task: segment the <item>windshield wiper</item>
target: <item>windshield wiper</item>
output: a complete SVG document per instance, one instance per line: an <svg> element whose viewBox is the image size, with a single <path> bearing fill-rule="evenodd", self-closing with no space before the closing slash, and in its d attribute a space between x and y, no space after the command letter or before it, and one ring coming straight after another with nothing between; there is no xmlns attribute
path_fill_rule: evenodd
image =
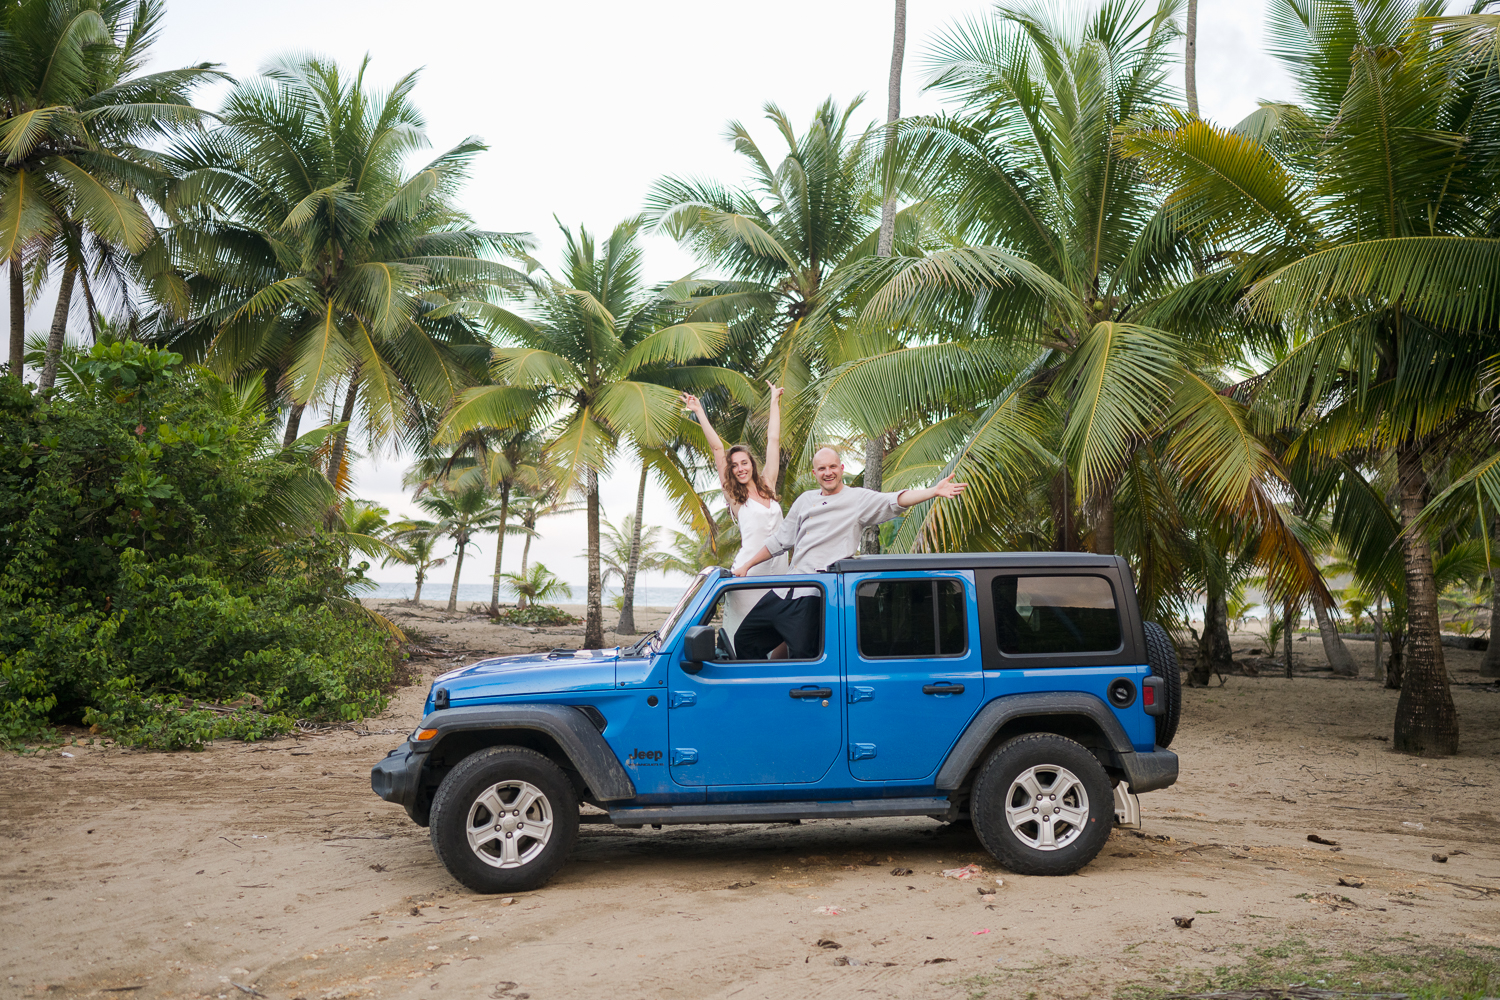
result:
<svg viewBox="0 0 1500 1000"><path fill-rule="evenodd" d="M654 639L660 638L660 631L653 630L639 640L628 649L626 655L631 656L640 655L643 647Z"/></svg>

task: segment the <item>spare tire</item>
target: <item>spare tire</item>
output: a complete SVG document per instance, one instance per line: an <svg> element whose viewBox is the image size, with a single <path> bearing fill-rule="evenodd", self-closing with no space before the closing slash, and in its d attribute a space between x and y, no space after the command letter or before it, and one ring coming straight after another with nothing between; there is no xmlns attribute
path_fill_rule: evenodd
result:
<svg viewBox="0 0 1500 1000"><path fill-rule="evenodd" d="M1143 623L1146 646L1147 661L1155 675L1164 679L1163 691L1166 710L1155 718L1157 745L1163 748L1169 747L1176 734L1180 718L1182 698L1181 674L1174 644L1166 630L1158 623L1147 621Z"/></svg>

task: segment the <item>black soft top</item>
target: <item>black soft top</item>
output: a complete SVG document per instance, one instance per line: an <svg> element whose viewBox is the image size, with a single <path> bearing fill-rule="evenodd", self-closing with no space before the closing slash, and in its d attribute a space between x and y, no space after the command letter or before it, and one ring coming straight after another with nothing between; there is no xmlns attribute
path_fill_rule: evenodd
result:
<svg viewBox="0 0 1500 1000"><path fill-rule="evenodd" d="M1128 574L1128 566L1121 557L1089 553L1050 552L1000 552L921 554L910 555L894 554L857 556L837 561L829 569L833 572L856 572L993 568L1009 569L1117 568Z"/></svg>

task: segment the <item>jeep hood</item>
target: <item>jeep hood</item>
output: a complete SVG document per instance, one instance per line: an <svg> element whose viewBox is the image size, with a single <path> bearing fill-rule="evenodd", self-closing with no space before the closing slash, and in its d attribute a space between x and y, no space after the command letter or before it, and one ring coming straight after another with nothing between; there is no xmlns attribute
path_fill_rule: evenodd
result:
<svg viewBox="0 0 1500 1000"><path fill-rule="evenodd" d="M588 690L613 689L615 682L615 666L619 656L618 648L600 650L583 650L566 653L532 653L485 659L443 674L434 680L423 713L433 711L434 692L440 688L447 689L451 706L483 703L523 695L546 695Z"/></svg>

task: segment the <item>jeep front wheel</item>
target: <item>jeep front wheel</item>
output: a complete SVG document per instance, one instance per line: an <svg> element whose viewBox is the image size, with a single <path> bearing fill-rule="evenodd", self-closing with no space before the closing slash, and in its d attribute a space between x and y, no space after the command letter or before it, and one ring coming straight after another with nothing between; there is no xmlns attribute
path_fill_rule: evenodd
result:
<svg viewBox="0 0 1500 1000"><path fill-rule="evenodd" d="M506 746L484 749L465 758L445 776L432 801L430 834L434 850L452 877L479 894L526 891L542 887L564 863L576 839L579 825L579 805L570 781L557 765L542 755L526 748Z"/></svg>
<svg viewBox="0 0 1500 1000"><path fill-rule="evenodd" d="M1050 734L1021 735L995 749L982 767L974 785L970 809L976 832L986 849L1008 870L1024 875L1067 875L1092 862L1108 838L1113 822L1113 801L1110 781L1102 766L1086 748L1070 739Z"/></svg>

